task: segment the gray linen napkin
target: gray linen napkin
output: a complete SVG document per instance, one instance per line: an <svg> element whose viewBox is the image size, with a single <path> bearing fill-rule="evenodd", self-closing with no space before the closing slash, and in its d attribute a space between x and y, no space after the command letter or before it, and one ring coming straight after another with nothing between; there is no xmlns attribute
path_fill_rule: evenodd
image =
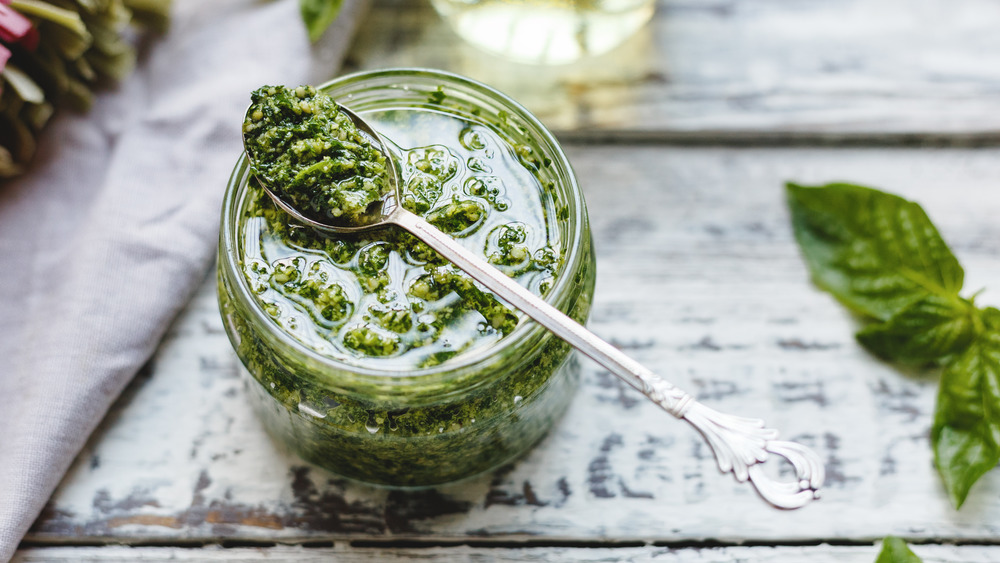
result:
<svg viewBox="0 0 1000 563"><path fill-rule="evenodd" d="M43 135L35 165L25 177L0 186L0 562L8 559L112 401L154 351L167 327L203 278L215 252L222 191L241 148L240 123L252 89L265 83L304 84L333 76L366 0L345 1L340 17L316 47L309 46L295 0L175 0L171 31L151 44L136 71L116 91L100 94L94 108L86 115L60 114Z"/></svg>

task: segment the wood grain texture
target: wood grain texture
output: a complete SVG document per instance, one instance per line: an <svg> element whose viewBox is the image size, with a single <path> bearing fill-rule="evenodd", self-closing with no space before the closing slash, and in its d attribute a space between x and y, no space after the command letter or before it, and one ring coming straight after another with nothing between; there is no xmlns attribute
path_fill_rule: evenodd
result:
<svg viewBox="0 0 1000 563"><path fill-rule="evenodd" d="M197 562L211 563L216 561L321 563L336 561L346 563L375 561L388 563L422 561L461 562L522 562L635 563L648 561L660 563L746 563L755 562L784 563L871 563L877 555L877 547L838 547L822 545L813 547L737 547L693 549L676 549L661 547L609 548L521 548L507 549L475 548L466 546L396 549L336 547L330 548L307 548L282 546L256 549L207 547L203 548L142 548L116 547L94 548L39 548L23 549L16 554L12 563L76 563L160 561ZM1000 547L927 545L913 547L914 552L923 557L924 563L990 563L1000 560Z"/></svg>
<svg viewBox="0 0 1000 563"><path fill-rule="evenodd" d="M604 56L565 66L543 67L511 63L463 44L426 2L407 0L377 0L358 32L347 61L346 70L409 66L442 68L481 80L517 98L564 138L648 138L683 141L728 139L749 142L762 139L873 139L915 142L935 137L940 142L1000 141L1000 14L1000 5L990 0L833 0L821 2L796 0L659 0L653 21L621 47Z"/></svg>
<svg viewBox="0 0 1000 563"><path fill-rule="evenodd" d="M936 386L935 372L901 372L868 356L852 339L859 322L811 284L791 235L782 184L787 178L810 184L841 178L878 186L922 202L965 266L968 292L988 286L979 303L1000 304L999 150L703 149L569 146L589 204L598 259L598 284L590 328L717 410L762 417L788 437L815 448L825 460L828 477L823 500L797 512L779 512L765 506L748 487L719 474L709 450L694 431L668 416L603 370L584 361L582 384L565 419L527 457L494 473L452 486L416 492L387 491L350 483L304 463L269 440L248 407L238 363L222 330L211 278L176 323L150 365L122 397L74 465L27 539L33 542L213 542L226 538L266 541L399 540L484 542L509 541L766 542L844 540L868 543L889 534L925 541L955 539L993 543L1000 534L1000 472L991 472L976 488L961 513L951 509L933 468L928 438Z"/></svg>

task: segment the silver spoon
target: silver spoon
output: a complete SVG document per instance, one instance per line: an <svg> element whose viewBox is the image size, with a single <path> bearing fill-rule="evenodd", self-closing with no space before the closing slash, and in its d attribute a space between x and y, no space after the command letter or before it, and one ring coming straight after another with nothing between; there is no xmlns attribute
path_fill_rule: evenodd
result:
<svg viewBox="0 0 1000 563"><path fill-rule="evenodd" d="M416 236L488 289L620 378L672 415L687 422L700 432L711 448L722 473L732 472L739 483L750 481L762 498L777 508L788 509L801 508L817 497L825 477L824 464L814 451L795 442L778 440L778 430L766 428L762 420L734 416L711 409L630 358L462 246L422 218L399 205L399 182L391 155L381 137L370 125L352 111L338 104L340 108L387 158L391 191L384 200L373 203L363 224L336 224L316 221L295 209L285 201L258 175L259 182L278 206L296 220L321 232L337 234L356 233L395 224ZM766 474L761 466L772 454L785 459L794 467L796 481L779 481ZM252 167L256 170L251 152L246 150Z"/></svg>

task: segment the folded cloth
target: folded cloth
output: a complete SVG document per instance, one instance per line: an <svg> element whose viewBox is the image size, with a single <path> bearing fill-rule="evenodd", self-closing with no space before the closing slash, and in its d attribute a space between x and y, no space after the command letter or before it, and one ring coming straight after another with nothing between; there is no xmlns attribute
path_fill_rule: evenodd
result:
<svg viewBox="0 0 1000 563"><path fill-rule="evenodd" d="M89 114L60 113L43 134L34 166L25 176L0 186L0 470L0 561L7 560L112 402L153 352L167 327L204 277L215 250L223 189L241 148L240 126L251 90L263 84L302 84L333 76L366 0L346 0L337 21L316 47L309 44L296 0L174 0L171 31L147 45L136 71L115 91L101 94Z"/></svg>

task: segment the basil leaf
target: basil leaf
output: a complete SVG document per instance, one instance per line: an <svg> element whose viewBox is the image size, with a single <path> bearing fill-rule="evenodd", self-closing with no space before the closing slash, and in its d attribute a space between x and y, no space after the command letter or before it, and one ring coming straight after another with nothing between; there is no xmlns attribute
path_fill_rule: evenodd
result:
<svg viewBox="0 0 1000 563"><path fill-rule="evenodd" d="M942 360L948 356L963 352L976 336L976 321L977 311L971 303L956 296L946 298L938 295L928 295L902 309L887 321L867 326L856 335L859 342L872 353L886 360L920 363Z"/></svg>
<svg viewBox="0 0 1000 563"><path fill-rule="evenodd" d="M894 195L861 186L846 184L831 184L819 187L806 187L789 182L786 186L795 234L816 284L830 292L845 305L860 313L884 320L918 300L932 294L954 296L962 287L964 273L959 263L919 205Z"/></svg>
<svg viewBox="0 0 1000 563"><path fill-rule="evenodd" d="M897 537L889 536L884 539L882 549L875 563L922 563L922 560L911 551L903 540Z"/></svg>
<svg viewBox="0 0 1000 563"><path fill-rule="evenodd" d="M964 353L957 357L946 366L941 380L931 437L935 455L935 462L953 504L958 508L963 504L973 484L1000 461L1000 310L989 308L981 311L982 331Z"/></svg>
<svg viewBox="0 0 1000 563"><path fill-rule="evenodd" d="M306 26L310 40L314 42L318 40L324 32L335 20L341 8L342 0L299 0L301 16Z"/></svg>

